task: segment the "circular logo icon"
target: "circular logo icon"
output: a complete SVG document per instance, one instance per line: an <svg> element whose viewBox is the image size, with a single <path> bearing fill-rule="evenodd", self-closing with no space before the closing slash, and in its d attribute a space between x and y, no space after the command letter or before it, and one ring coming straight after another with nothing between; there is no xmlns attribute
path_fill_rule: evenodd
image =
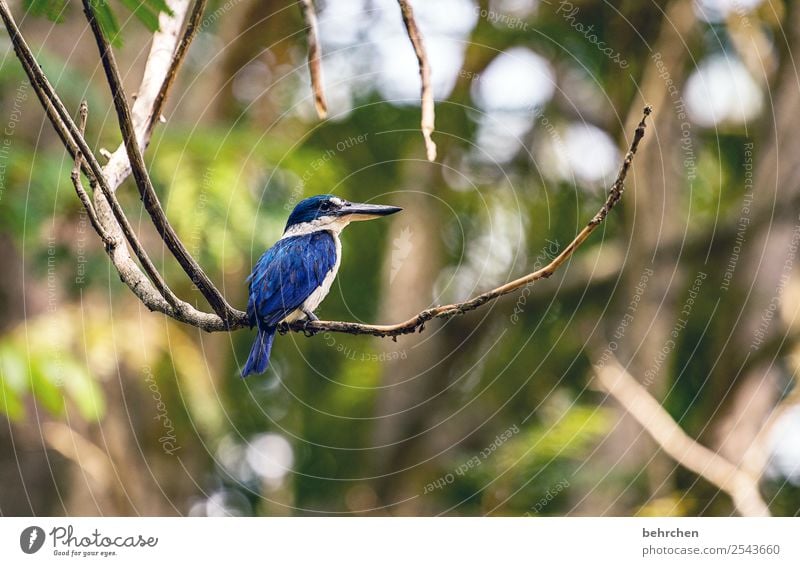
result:
<svg viewBox="0 0 800 566"><path fill-rule="evenodd" d="M23 530L20 536L20 546L23 552L27 554L33 554L40 550L45 541L45 533L43 529L37 526L30 526Z"/></svg>

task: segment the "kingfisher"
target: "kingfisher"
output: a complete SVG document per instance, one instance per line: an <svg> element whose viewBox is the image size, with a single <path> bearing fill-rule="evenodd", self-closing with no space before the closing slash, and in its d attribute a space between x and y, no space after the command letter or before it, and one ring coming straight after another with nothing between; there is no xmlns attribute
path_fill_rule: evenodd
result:
<svg viewBox="0 0 800 566"><path fill-rule="evenodd" d="M247 312L251 328L256 325L258 333L241 373L242 377L267 370L274 337L279 324L302 320L317 321L314 311L328 294L341 262L341 248L340 233L351 222L378 218L400 212L401 207L351 202L330 194L325 194L306 198L298 203L289 217L282 237L260 257L249 277L249 296Z"/></svg>

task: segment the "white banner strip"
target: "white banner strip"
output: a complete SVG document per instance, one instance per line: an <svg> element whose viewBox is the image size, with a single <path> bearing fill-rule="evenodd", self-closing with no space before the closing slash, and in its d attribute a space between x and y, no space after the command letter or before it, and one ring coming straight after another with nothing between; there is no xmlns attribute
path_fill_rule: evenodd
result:
<svg viewBox="0 0 800 566"><path fill-rule="evenodd" d="M800 519L782 518L754 519L730 518L678 519L610 518L341 518L0 518L0 563L19 565L86 563L124 565L165 564L170 560L194 560L198 564L245 564L256 559L258 564L313 564L331 566L434 564L480 565L505 564L689 564L800 565Z"/></svg>

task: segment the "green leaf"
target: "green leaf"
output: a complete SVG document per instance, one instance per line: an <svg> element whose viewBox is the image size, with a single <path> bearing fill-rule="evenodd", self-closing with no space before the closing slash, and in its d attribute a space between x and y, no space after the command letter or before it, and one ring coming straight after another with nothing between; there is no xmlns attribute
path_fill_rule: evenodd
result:
<svg viewBox="0 0 800 566"><path fill-rule="evenodd" d="M164 12L172 16L173 12L167 4L165 0L146 0L142 1L136 0L120 0L152 33L159 29L159 23L158 18L160 13Z"/></svg>
<svg viewBox="0 0 800 566"><path fill-rule="evenodd" d="M6 382L0 375L0 412L6 414L10 419L15 420L22 419L25 415L25 409L17 394L12 389L8 387Z"/></svg>
<svg viewBox="0 0 800 566"><path fill-rule="evenodd" d="M152 9L158 13L161 12L165 12L170 15L173 15L173 13L169 6L167 5L166 0L145 0L144 3L149 5Z"/></svg>
<svg viewBox="0 0 800 566"><path fill-rule="evenodd" d="M106 0L98 0L93 4L96 19L104 35L113 46L119 46L123 43L119 33L120 29L116 18Z"/></svg>
<svg viewBox="0 0 800 566"><path fill-rule="evenodd" d="M7 414L12 419L19 419L25 416L25 409L19 395L27 389L28 383L25 374L25 363L14 350L6 345L0 344L0 412Z"/></svg>
<svg viewBox="0 0 800 566"><path fill-rule="evenodd" d="M105 413L105 400L101 388L88 372L85 367L72 360L63 360L64 381L63 385L84 419L88 421L99 421Z"/></svg>
<svg viewBox="0 0 800 566"><path fill-rule="evenodd" d="M161 12L173 14L165 0L119 0L126 7L152 32L158 31L159 26L158 17ZM122 41L118 20L109 4L109 0L92 0L91 5L103 33L113 46L122 46ZM24 0L24 6L31 15L38 16L44 16L51 20L59 23L63 21L68 4L67 0Z"/></svg>
<svg viewBox="0 0 800 566"><path fill-rule="evenodd" d="M26 363L25 359L8 343L2 343L0 346L0 378L6 387L20 393L27 391L29 383L27 378Z"/></svg>
<svg viewBox="0 0 800 566"><path fill-rule="evenodd" d="M53 370L58 368L56 364L38 363L36 359L32 359L30 364L31 374L32 393L37 401L48 411L54 415L59 415L63 414L64 406L64 398L62 390L55 381L53 377L54 374Z"/></svg>
<svg viewBox="0 0 800 566"><path fill-rule="evenodd" d="M137 0L121 0L124 5L152 32L157 31L159 27L158 16L158 10L150 7L146 2L141 2Z"/></svg>
<svg viewBox="0 0 800 566"><path fill-rule="evenodd" d="M64 20L64 16L67 6L67 0L25 0L23 4L29 14L36 16L43 16L52 21L60 23Z"/></svg>

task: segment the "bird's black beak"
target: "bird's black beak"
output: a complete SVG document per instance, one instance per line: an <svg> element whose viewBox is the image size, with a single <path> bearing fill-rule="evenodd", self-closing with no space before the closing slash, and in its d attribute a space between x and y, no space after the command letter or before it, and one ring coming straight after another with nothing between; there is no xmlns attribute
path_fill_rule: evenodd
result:
<svg viewBox="0 0 800 566"><path fill-rule="evenodd" d="M401 207L382 205L359 203L347 203L349 204L341 208L337 213L341 216L348 216L351 221L359 221L368 220L390 215L402 211Z"/></svg>

